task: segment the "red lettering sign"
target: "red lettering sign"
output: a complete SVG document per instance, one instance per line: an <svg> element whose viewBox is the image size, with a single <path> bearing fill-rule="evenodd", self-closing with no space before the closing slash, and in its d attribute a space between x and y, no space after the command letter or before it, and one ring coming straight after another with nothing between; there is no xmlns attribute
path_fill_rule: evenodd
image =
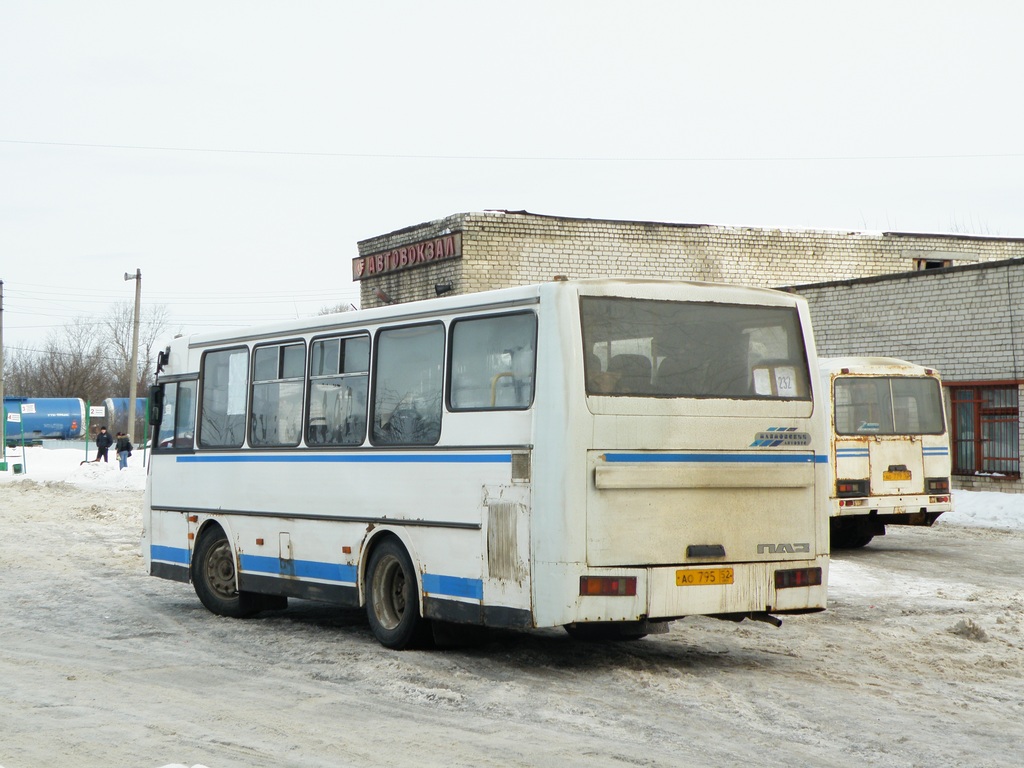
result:
<svg viewBox="0 0 1024 768"><path fill-rule="evenodd" d="M353 280L361 280L367 277L411 268L437 261L462 257L461 233L454 233L406 245L383 252L353 258L352 267Z"/></svg>

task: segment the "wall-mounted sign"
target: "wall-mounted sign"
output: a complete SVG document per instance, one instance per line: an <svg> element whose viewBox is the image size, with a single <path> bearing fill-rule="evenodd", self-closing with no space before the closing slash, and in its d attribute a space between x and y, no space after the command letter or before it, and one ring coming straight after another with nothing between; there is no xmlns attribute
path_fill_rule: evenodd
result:
<svg viewBox="0 0 1024 768"><path fill-rule="evenodd" d="M354 258L352 265L352 278L356 281L379 275L462 257L461 233L453 233L378 253Z"/></svg>

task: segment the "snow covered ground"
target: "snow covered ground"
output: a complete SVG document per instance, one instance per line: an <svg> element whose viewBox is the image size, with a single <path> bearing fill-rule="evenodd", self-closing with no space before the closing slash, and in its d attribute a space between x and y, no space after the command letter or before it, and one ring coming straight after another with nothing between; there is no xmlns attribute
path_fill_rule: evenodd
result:
<svg viewBox="0 0 1024 768"><path fill-rule="evenodd" d="M865 548L833 555L827 612L785 619L782 628L693 617L673 623L670 633L630 644L575 643L561 630L496 633L481 647L445 651L389 651L375 642L362 612L302 601L250 620L223 619L202 609L190 586L147 577L139 555L140 505L146 475L140 450L126 471L111 464L81 464L85 450L32 448L6 461L23 464L24 473L0 472L0 514L6 538L0 561L0 767L234 766L474 766L815 766L1018 766L1024 751L1024 497L989 493L954 493L957 509L930 528L892 528Z"/></svg>

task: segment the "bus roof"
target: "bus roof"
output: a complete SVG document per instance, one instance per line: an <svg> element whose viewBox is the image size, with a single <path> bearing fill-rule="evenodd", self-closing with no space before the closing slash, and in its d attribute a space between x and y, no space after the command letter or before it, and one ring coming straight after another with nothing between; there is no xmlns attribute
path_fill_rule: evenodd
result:
<svg viewBox="0 0 1024 768"><path fill-rule="evenodd" d="M918 375L939 374L934 368L922 366L912 362L896 358L863 356L843 356L841 357L819 357L819 371L824 374L833 374L845 372L856 374L879 375L893 374L902 375Z"/></svg>
<svg viewBox="0 0 1024 768"><path fill-rule="evenodd" d="M187 337L186 345L193 348L272 336L296 336L329 328L364 325L420 318L430 318L453 312L464 312L479 309L511 308L537 303L542 292L564 286L585 292L612 294L632 286L632 293L658 293L659 288L687 286L696 293L714 288L718 301L750 300L753 295L766 303L778 305L792 305L806 302L799 295L767 288L739 286L733 284L640 278L592 278L570 279L557 278L550 282L490 290L394 304L371 308L205 333L193 334Z"/></svg>

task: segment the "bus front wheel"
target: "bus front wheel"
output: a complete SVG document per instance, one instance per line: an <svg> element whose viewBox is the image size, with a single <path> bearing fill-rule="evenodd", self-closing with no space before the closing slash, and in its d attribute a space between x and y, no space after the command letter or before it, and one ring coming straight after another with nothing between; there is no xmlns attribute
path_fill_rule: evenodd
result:
<svg viewBox="0 0 1024 768"><path fill-rule="evenodd" d="M214 614L237 618L248 617L259 611L260 607L255 595L238 591L236 587L237 579L234 553L224 532L219 528L208 530L200 539L194 551L191 566L191 578L197 595L204 606Z"/></svg>
<svg viewBox="0 0 1024 768"><path fill-rule="evenodd" d="M386 647L399 650L426 644L429 636L430 624L420 616L416 575L411 559L402 545L393 538L380 543L372 552L367 568L367 592L366 609L371 630L378 641Z"/></svg>

